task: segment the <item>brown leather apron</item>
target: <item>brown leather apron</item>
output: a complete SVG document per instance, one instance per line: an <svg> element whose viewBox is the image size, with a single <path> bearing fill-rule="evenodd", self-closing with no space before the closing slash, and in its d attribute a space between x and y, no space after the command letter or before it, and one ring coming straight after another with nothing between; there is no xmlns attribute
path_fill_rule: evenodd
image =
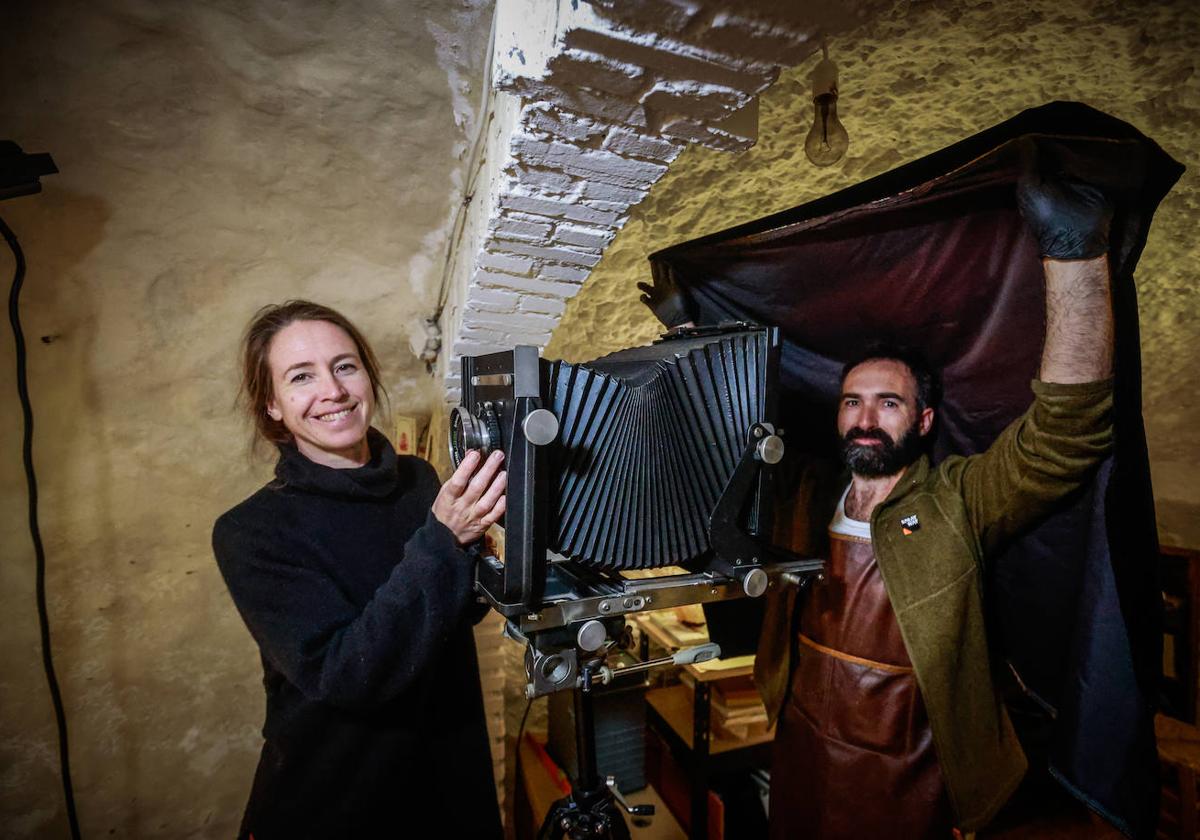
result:
<svg viewBox="0 0 1200 840"><path fill-rule="evenodd" d="M831 532L830 557L823 581L815 585L802 609L798 639L798 662L775 738L770 799L772 840L861 838L950 839L954 820L941 778L926 712L869 540Z"/></svg>

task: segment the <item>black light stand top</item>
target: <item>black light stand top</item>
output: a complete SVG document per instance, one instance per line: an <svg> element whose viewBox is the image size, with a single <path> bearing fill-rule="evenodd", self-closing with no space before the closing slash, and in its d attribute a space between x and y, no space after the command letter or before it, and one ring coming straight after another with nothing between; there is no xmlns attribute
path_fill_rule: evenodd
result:
<svg viewBox="0 0 1200 840"><path fill-rule="evenodd" d="M59 173L57 167L49 153L26 154L17 143L9 140L0 140L0 200L35 194L41 191L40 176Z"/></svg>

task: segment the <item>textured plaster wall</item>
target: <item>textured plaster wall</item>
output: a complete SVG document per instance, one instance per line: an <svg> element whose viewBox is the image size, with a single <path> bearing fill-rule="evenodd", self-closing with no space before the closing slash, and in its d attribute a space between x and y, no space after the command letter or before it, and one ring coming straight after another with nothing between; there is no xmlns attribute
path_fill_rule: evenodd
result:
<svg viewBox="0 0 1200 840"><path fill-rule="evenodd" d="M446 236L473 132L491 11L485 0L371 0L353 4L226 0L164 4L127 0L5 2L0 9L0 137L54 156L63 174L45 179L43 195L0 203L0 212L21 238L30 265L22 308L37 421L36 451L57 666L70 721L76 790L85 836L233 837L257 757L263 702L257 653L219 578L208 542L212 519L265 481L270 464L248 459L246 426L233 410L238 335L257 306L304 295L343 309L376 342L395 410L427 415L441 394L408 349L407 324L433 308ZM40 666L11 337L0 344L0 390L8 406L0 422L0 614L0 836L65 837L50 705ZM8 285L13 261L0 252L0 275Z"/></svg>
<svg viewBox="0 0 1200 840"><path fill-rule="evenodd" d="M1200 5L1182 0L1131 3L1088 0L936 0L902 3L829 46L841 72L840 113L852 139L847 157L828 169L817 169L803 155L803 140L812 119L808 77L816 58L788 72L760 98L759 144L747 152L733 155L693 146L683 153L631 216L578 296L571 300L545 354L578 361L651 340L660 327L638 300L635 282L648 278L647 255L657 249L812 200L924 155L1003 120L1024 109L1054 99L1077 99L1133 123L1190 168L1158 212L1138 273L1142 331L1145 414L1161 533L1166 542L1197 547L1200 541L1200 369L1196 365L1200 326L1200 245L1195 234L1200 203Z"/></svg>

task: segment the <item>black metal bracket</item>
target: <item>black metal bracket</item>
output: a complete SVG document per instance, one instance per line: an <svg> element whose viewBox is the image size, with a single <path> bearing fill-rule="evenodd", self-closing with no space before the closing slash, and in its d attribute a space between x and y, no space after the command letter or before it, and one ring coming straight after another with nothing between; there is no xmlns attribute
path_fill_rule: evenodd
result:
<svg viewBox="0 0 1200 840"><path fill-rule="evenodd" d="M760 458L760 444L775 432L768 423L755 423L748 432L748 442L710 517L709 526L709 542L714 555L709 567L730 577L742 580L752 570L767 564L789 563L789 572L800 575L818 573L825 567L822 560L802 557L769 544L769 535L751 534L743 524L757 483L763 479L763 472L771 467Z"/></svg>

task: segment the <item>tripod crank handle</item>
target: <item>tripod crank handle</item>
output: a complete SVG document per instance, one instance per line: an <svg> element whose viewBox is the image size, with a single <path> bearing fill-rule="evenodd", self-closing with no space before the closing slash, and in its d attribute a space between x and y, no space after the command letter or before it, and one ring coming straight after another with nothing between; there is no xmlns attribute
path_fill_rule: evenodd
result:
<svg viewBox="0 0 1200 840"><path fill-rule="evenodd" d="M608 775L605 781L606 786L622 809L631 816L648 818L655 814L655 806L651 804L633 805L629 804L622 794L617 786L616 781L614 776Z"/></svg>
<svg viewBox="0 0 1200 840"><path fill-rule="evenodd" d="M802 589L810 583L812 576L789 571L781 576L781 580L786 584L793 585ZM826 578L823 572L817 572L815 576L817 581L822 581Z"/></svg>
<svg viewBox="0 0 1200 840"><path fill-rule="evenodd" d="M677 665L697 664L714 659L720 658L721 650L718 644L711 642L681 649L671 656L672 664Z"/></svg>

